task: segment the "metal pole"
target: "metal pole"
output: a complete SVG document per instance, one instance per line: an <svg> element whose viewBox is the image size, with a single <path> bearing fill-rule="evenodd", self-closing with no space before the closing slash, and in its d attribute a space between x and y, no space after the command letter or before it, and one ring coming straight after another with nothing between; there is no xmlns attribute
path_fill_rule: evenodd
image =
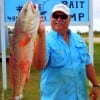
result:
<svg viewBox="0 0 100 100"><path fill-rule="evenodd" d="M5 40L5 27L4 14L4 0L1 0L0 5L1 3L0 8L1 12L0 10L1 15L0 13L1 18L0 16L1 20L0 23L1 21L0 25L1 23L0 27L1 25L1 44L2 58L2 78L3 90L6 90L7 88L7 81L6 68L6 54L5 43L6 45Z"/></svg>
<svg viewBox="0 0 100 100"><path fill-rule="evenodd" d="M89 0L89 51L93 65L94 63L94 45L93 42L94 44L93 37L93 0ZM92 84L89 80L89 84L92 88Z"/></svg>
<svg viewBox="0 0 100 100"><path fill-rule="evenodd" d="M94 46L93 41L94 43L93 38L93 0L89 0L89 51L91 58L93 64L94 62Z"/></svg>

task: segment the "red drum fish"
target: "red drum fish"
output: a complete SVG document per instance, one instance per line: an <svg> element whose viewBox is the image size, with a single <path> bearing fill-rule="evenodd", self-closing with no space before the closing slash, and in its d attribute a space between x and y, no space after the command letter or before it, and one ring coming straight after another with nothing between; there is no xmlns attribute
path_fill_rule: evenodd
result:
<svg viewBox="0 0 100 100"><path fill-rule="evenodd" d="M9 60L10 73L10 77L13 89L13 95L12 100L21 100L22 96L22 92L27 79L28 79L30 72L31 67L34 53L34 41L35 41L37 37L37 33L40 21L38 8L37 4L34 4L30 1L26 3L21 10L19 14L14 27L14 31L12 37L10 39L10 52L11 54Z"/></svg>

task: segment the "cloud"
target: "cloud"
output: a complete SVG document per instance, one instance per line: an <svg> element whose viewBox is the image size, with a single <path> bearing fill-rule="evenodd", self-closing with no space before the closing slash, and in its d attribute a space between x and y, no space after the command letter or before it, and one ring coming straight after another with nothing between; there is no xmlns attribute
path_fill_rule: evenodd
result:
<svg viewBox="0 0 100 100"><path fill-rule="evenodd" d="M94 18L93 21L93 29L96 30L100 31L100 18Z"/></svg>
<svg viewBox="0 0 100 100"><path fill-rule="evenodd" d="M100 10L100 0L93 0L93 17L96 18L100 18L100 12L99 14Z"/></svg>
<svg viewBox="0 0 100 100"><path fill-rule="evenodd" d="M100 32L100 12L99 14L100 10L100 0L93 0L93 30L99 30Z"/></svg>

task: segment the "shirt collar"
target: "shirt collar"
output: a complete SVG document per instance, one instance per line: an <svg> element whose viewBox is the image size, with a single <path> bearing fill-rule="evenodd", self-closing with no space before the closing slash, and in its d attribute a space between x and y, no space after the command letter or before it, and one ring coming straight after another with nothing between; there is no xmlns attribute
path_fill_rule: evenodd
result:
<svg viewBox="0 0 100 100"><path fill-rule="evenodd" d="M52 34L55 38L62 37L60 33L58 33L52 29L50 32L50 34ZM68 31L69 37L71 34L71 30L69 28ZM67 33L66 32L66 34L67 34Z"/></svg>

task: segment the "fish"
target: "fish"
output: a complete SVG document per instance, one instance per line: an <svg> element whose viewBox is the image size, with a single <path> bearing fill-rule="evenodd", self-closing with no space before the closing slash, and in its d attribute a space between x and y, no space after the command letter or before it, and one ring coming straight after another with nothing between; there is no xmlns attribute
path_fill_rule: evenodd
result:
<svg viewBox="0 0 100 100"><path fill-rule="evenodd" d="M25 3L23 7L19 13L17 19L15 23L13 32L12 36L11 36L9 41L10 43L10 53L9 62L10 76L11 84L13 93L12 96L12 100L22 100L20 99L24 96L22 94L24 86L25 86L25 83L27 83L29 79L30 75L31 65L32 67L32 62L34 54L34 47L35 43L34 45L36 38L37 40L38 35L38 31L40 20L39 12L38 8L38 4L35 4L31 1L27 1L29 2Z"/></svg>

